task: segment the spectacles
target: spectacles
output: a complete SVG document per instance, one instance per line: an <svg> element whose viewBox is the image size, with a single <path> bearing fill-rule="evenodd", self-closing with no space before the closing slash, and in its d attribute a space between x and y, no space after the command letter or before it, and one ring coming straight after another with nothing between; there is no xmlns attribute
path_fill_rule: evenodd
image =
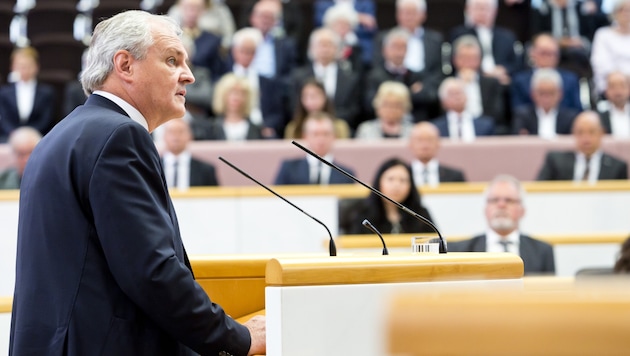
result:
<svg viewBox="0 0 630 356"><path fill-rule="evenodd" d="M521 200L520 199L504 197L492 197L487 199L487 203L490 204L500 204L498 203L503 202L509 205L513 205L520 204Z"/></svg>

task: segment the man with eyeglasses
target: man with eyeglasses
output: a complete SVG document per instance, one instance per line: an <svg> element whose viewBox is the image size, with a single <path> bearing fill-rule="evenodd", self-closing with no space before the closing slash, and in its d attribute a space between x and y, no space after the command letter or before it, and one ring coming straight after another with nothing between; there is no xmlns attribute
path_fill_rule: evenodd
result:
<svg viewBox="0 0 630 356"><path fill-rule="evenodd" d="M519 228L519 223L525 213L523 202L525 194L521 184L516 178L506 175L499 175L491 181L485 191L486 203L485 211L488 227L486 233L467 240L449 243L449 252L507 252L519 255L524 262L524 274L555 274L554 254L551 245L522 234Z"/></svg>

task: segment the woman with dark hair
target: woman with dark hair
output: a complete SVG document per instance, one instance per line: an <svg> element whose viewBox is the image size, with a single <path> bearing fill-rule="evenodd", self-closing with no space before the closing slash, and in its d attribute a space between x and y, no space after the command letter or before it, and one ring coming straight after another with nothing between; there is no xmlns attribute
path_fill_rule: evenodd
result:
<svg viewBox="0 0 630 356"><path fill-rule="evenodd" d="M301 88L299 95L299 99L296 106L293 118L286 126L284 134L284 138L289 139L297 139L302 138L302 128L307 116L319 112L324 112L335 118L334 107L332 102L326 95L325 89L322 83L313 78L305 81ZM349 138L350 133L347 123L341 119L335 119L334 122L336 138Z"/></svg>
<svg viewBox="0 0 630 356"><path fill-rule="evenodd" d="M626 274L630 273L630 237L622 243L621 248L618 259L615 264L614 269L614 273Z"/></svg>
<svg viewBox="0 0 630 356"><path fill-rule="evenodd" d="M369 232L362 224L363 219L368 219L382 234L417 233L435 232L430 226L401 210L397 206L373 193L361 202L358 209L355 209L347 233L352 234L364 234ZM400 158L391 158L383 163L378 169L372 186L387 196L431 221L431 217L427 209L422 206L420 193L413 184L411 167Z"/></svg>

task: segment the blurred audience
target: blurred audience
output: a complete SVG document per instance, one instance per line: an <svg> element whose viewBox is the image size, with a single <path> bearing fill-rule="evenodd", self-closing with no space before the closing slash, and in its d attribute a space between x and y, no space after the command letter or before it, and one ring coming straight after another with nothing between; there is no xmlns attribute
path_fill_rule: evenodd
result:
<svg viewBox="0 0 630 356"><path fill-rule="evenodd" d="M280 185L310 184L317 185L340 184L351 184L355 182L351 179L329 166L324 164L316 158L306 154L306 157L302 158L285 160L283 161L273 184ZM332 151L335 140L335 134L334 121L333 117L323 112L319 112L308 115L304 123L302 130L302 138L304 146L326 160L334 163L353 176L354 174L353 170L344 166L339 164L333 157Z"/></svg>
<svg viewBox="0 0 630 356"><path fill-rule="evenodd" d="M259 46L263 39L260 31L254 28L243 28L236 32L233 39L233 45L231 50L232 58L234 63L229 70L236 75L248 81L251 91L251 103L249 119L258 126L263 126L263 135L267 138L281 138L287 121L286 102L286 87L284 83L277 79L263 76L251 65Z"/></svg>
<svg viewBox="0 0 630 356"><path fill-rule="evenodd" d="M453 45L453 59L454 75L465 83L467 99L466 104L466 111L470 113L473 117L486 116L495 120L496 126L504 128L503 133L507 133L508 123L505 117L504 91L502 86L496 78L486 76L481 73L481 49L478 42L474 36L470 35L463 35L456 40Z"/></svg>
<svg viewBox="0 0 630 356"><path fill-rule="evenodd" d="M303 52L301 41L305 32L303 15L299 2L295 0L271 0L277 3L280 10L277 18L270 32L275 37L290 37L294 43L298 46L301 52ZM239 28L246 27L251 25L251 18L255 5L262 0L244 0L240 2L239 24ZM299 52L297 56L301 56Z"/></svg>
<svg viewBox="0 0 630 356"><path fill-rule="evenodd" d="M625 139L630 138L630 84L627 75L619 71L615 71L608 74L605 94L607 99L607 108L600 112L603 127L606 134L612 134L613 137Z"/></svg>
<svg viewBox="0 0 630 356"><path fill-rule="evenodd" d="M563 84L561 76L556 70L549 68L537 69L532 76L530 87L531 89L531 96L533 104L521 106L515 112L513 120L513 133L523 135L536 135L546 139L552 139L559 135L563 135L570 134L573 121L578 112L572 109L560 106L563 90Z"/></svg>
<svg viewBox="0 0 630 356"><path fill-rule="evenodd" d="M430 122L422 122L414 125L409 138L409 148L414 158L411 162L411 166L413 174L413 181L418 188L426 185L435 187L444 182L465 182L466 178L461 170L441 164L437 157L440 146L440 133L436 126Z"/></svg>
<svg viewBox="0 0 630 356"><path fill-rule="evenodd" d="M251 109L251 99L252 91L247 79L239 77L232 73L228 73L221 78L216 84L213 96L213 108L216 115L211 124L206 135L203 139L214 140L240 141L245 140L263 139L263 129L250 121L249 116Z"/></svg>
<svg viewBox="0 0 630 356"><path fill-rule="evenodd" d="M332 30L328 28L319 28L312 32L309 41L308 55L310 63L293 71L291 78L291 101L293 108L299 100L298 94L304 82L313 77L319 80L324 86L328 98L333 101L337 118L344 119L352 128L356 127L356 121L360 112L361 85L359 73L353 71L340 60L342 48L341 38Z"/></svg>
<svg viewBox="0 0 630 356"><path fill-rule="evenodd" d="M324 85L316 79L312 78L305 81L299 93L299 101L296 106L293 118L287 125L284 134L284 138L289 139L298 139L302 137L302 130L304 122L308 116L319 112L323 112L335 118L335 112L333 103L326 95ZM335 133L336 138L350 138L350 128L345 120L336 118L334 121Z"/></svg>
<svg viewBox="0 0 630 356"><path fill-rule="evenodd" d="M397 28L388 32L383 39L382 44L383 62L376 64L374 68L368 73L365 91L366 113L372 117L374 112L372 104L377 91L383 82L390 81L395 81L404 84L408 89L411 95L412 107L413 121L417 122L427 120L434 114L437 115L438 110L437 89L439 82L439 76L432 76L426 71L415 71L408 68L404 61L407 52L410 39L409 33L403 29Z"/></svg>
<svg viewBox="0 0 630 356"><path fill-rule="evenodd" d="M523 259L524 274L555 274L555 265L553 249L551 245L523 234L520 230L520 222L525 214L524 200L525 192L521 184L516 178L506 175L499 175L490 182L484 193L485 197L485 215L488 227L484 235L480 235L468 240L452 242L448 244L449 252L508 252L518 255Z"/></svg>
<svg viewBox="0 0 630 356"><path fill-rule="evenodd" d="M628 172L627 163L621 160L603 152L602 145L602 140L604 132L598 113L591 111L585 111L578 115L573 124L572 132L575 140L576 151L552 151L547 153L544 163L536 179L540 181L551 180L571 180L575 182L586 182L593 184L600 180L628 179Z"/></svg>
<svg viewBox="0 0 630 356"><path fill-rule="evenodd" d="M401 138L409 137L413 124L410 118L411 102L409 91L405 85L401 83L393 81L385 81L380 86L373 100L373 106L378 118L361 123L356 131L355 138L360 139Z"/></svg>
<svg viewBox="0 0 630 356"><path fill-rule="evenodd" d="M55 103L56 98L54 88L47 84L38 81L39 65L39 56L37 50L32 47L16 48L11 54L11 83L0 87L0 142L6 142L10 134L20 126L29 126L34 128L44 135L56 124L55 113Z"/></svg>
<svg viewBox="0 0 630 356"><path fill-rule="evenodd" d="M204 7L203 12L198 20L198 27L203 30L214 34L222 39L222 47L226 49L230 46L232 37L236 29L234 18L232 13L223 0L204 0ZM168 16L182 21L184 11L181 7L180 1L171 7L168 12Z"/></svg>
<svg viewBox="0 0 630 356"><path fill-rule="evenodd" d="M342 46L340 60L345 62L349 69L358 73L362 73L371 63L364 63L365 59L364 51L356 32L359 25L359 15L354 9L350 3L341 2L327 9L324 15L323 22L324 26L334 31L341 38ZM371 60L371 52L368 53L368 59ZM372 44L370 39L369 47L371 51Z"/></svg>
<svg viewBox="0 0 630 356"><path fill-rule="evenodd" d="M459 140L469 142L474 141L477 136L486 136L493 135L495 130L495 124L492 118L484 116L475 117L470 113L466 111L466 104L467 100L466 87L464 81L458 78L450 77L444 80L439 88L439 97L445 114L433 120L433 122L439 130L442 137L447 137L454 140Z"/></svg>
<svg viewBox="0 0 630 356"><path fill-rule="evenodd" d="M365 234L370 232L361 224L364 219L369 220L381 233L386 234L419 233L434 232L429 225L402 211L399 207L372 192L368 197L358 202L355 207L347 210L349 223L346 234ZM411 169L407 163L397 158L392 158L382 163L376 172L372 186L388 197L433 222L429 212L422 204L419 190L414 186Z"/></svg>
<svg viewBox="0 0 630 356"><path fill-rule="evenodd" d="M16 128L11 134L8 143L11 149L12 163L11 167L0 172L0 189L19 189L23 172L31 153L42 137L39 131L27 126Z"/></svg>
<svg viewBox="0 0 630 356"><path fill-rule="evenodd" d="M600 94L604 92L606 88L606 76L613 71L620 71L628 75L630 74L630 0L617 0L614 4L611 15L612 21L612 25L599 28L596 32L592 43L591 54L591 64L593 72L593 78L596 89Z"/></svg>
<svg viewBox="0 0 630 356"><path fill-rule="evenodd" d="M283 18L282 2L278 0L259 0L254 4L250 17L250 22L251 26L260 30L263 36L263 40L258 47L253 62L253 66L261 76L272 77L286 81L297 64L297 48L294 39L277 32L277 26Z"/></svg>
<svg viewBox="0 0 630 356"><path fill-rule="evenodd" d="M497 0L466 0L465 11L466 23L453 29L450 35L450 43L454 42L458 37L467 34L476 36L479 41L482 51L482 60L481 67L484 74L494 77L503 85L509 85L511 74L520 69L521 63L515 49L517 45L516 37L510 30L495 26L498 4Z"/></svg>
<svg viewBox="0 0 630 356"><path fill-rule="evenodd" d="M163 125L163 131L164 151L162 155L162 160L167 186L171 189L187 190L189 187L200 186L217 186L218 184L214 166L193 158L188 148L189 144L192 139L192 133L189 124L182 119L173 119Z"/></svg>
<svg viewBox="0 0 630 356"><path fill-rule="evenodd" d="M532 104L531 93L531 80L534 72L538 69L545 68L557 70L561 77L563 91L560 106L573 109L578 111L582 111L582 104L580 98L580 86L578 77L574 72L558 67L560 56L560 50L557 40L547 33L541 33L533 38L531 46L528 53L531 67L518 72L513 77L511 88L512 107L516 109L522 106Z"/></svg>
<svg viewBox="0 0 630 356"><path fill-rule="evenodd" d="M358 25L354 33L361 50L360 57L363 64L369 66L372 60L373 46L374 38L377 30L376 11L376 5L374 0L354 0L350 1L344 0L315 0L313 5L314 7L314 23L315 27L320 27L326 23L326 13L335 6L344 6L348 5L352 8L344 11L349 14L353 9L356 12Z"/></svg>

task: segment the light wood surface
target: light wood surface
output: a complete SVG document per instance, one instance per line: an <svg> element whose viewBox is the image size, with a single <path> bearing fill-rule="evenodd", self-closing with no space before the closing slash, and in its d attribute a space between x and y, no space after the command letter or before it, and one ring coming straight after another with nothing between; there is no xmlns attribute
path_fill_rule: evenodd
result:
<svg viewBox="0 0 630 356"><path fill-rule="evenodd" d="M599 244L606 243L621 244L629 237L630 233L626 232L607 232L603 233L556 234L549 234L532 236L538 239L544 241L552 245L569 244ZM338 248L352 249L365 248L378 248L383 246L380 240L375 234L361 234L359 235L344 235L338 236L335 240ZM411 252L411 238L414 236L432 236L437 237L437 234L402 234L396 235L388 234L384 234L383 237L388 248L408 248ZM471 238L472 236L458 235L460 236L445 236L447 242L459 241ZM321 243L327 246L328 238Z"/></svg>
<svg viewBox="0 0 630 356"><path fill-rule="evenodd" d="M630 342L626 331L630 329L630 290L626 279L624 288L617 285L600 285L588 287L575 287L553 292L545 291L481 290L446 290L427 293L402 293L395 297L388 312L388 324L387 328L388 350L392 355L575 355L619 355L628 353Z"/></svg>
<svg viewBox="0 0 630 356"><path fill-rule="evenodd" d="M0 297L0 313L10 313L12 308L12 297Z"/></svg>
<svg viewBox="0 0 630 356"><path fill-rule="evenodd" d="M305 259L277 258L271 259L267 265L266 280L268 285L275 286L310 285L385 283L433 281L484 279L504 279L521 278L523 274L523 264L521 258L513 254L497 253L451 253L447 254L428 254L376 256L343 256Z"/></svg>

